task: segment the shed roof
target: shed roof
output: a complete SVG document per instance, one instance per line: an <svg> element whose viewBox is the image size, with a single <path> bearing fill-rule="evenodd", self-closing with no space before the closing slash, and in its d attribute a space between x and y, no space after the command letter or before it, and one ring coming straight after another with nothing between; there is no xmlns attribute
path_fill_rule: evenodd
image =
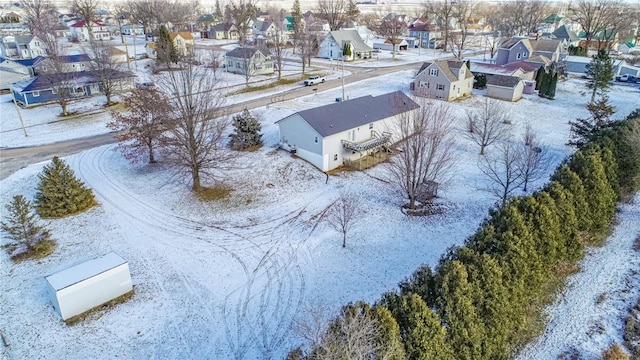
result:
<svg viewBox="0 0 640 360"><path fill-rule="evenodd" d="M116 254L112 252L102 256L71 267L54 274L47 276L46 279L54 290L58 291L65 288L105 272L126 263L126 261Z"/></svg>
<svg viewBox="0 0 640 360"><path fill-rule="evenodd" d="M231 57L244 59L248 59L253 57L257 51L260 51L265 57L270 55L269 50L264 48L250 47L238 47L226 53L226 57Z"/></svg>
<svg viewBox="0 0 640 360"><path fill-rule="evenodd" d="M367 124L394 116L405 112L419 108L419 105L401 91L394 92L374 97L370 95L342 102L335 103L319 107L298 112L298 114L323 137L329 136L335 134Z"/></svg>
<svg viewBox="0 0 640 360"><path fill-rule="evenodd" d="M491 75L487 77L486 85L492 85L513 88L515 88L521 80L519 77L503 75Z"/></svg>

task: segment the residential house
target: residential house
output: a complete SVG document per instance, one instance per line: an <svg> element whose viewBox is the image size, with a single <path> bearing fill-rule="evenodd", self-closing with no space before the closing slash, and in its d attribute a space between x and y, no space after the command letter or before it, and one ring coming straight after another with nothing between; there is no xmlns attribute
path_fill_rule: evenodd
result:
<svg viewBox="0 0 640 360"><path fill-rule="evenodd" d="M381 39L377 38L379 39L374 40L372 48L376 49L393 51L394 47L393 43L395 43L395 50L407 50L409 46L408 42L405 39L399 38L392 42L392 40L388 38L386 39Z"/></svg>
<svg viewBox="0 0 640 360"><path fill-rule="evenodd" d="M335 31L330 31L320 43L317 57L348 61L371 58L373 52L373 48L365 44L364 42L356 30L339 30Z"/></svg>
<svg viewBox="0 0 640 360"><path fill-rule="evenodd" d="M78 54L74 55L62 55L57 57L62 64L61 69L62 67L63 72L79 72L83 71L90 70L92 66L92 61L88 54ZM36 69L38 73L53 72L55 68L51 63L51 59L48 58L37 64Z"/></svg>
<svg viewBox="0 0 640 360"><path fill-rule="evenodd" d="M390 93L374 97L370 95L358 98L314 108L298 112L278 121L280 147L288 151L294 152L299 157L307 161L322 171L328 171L343 165L346 161L353 161L372 153L382 150L392 142L394 136L399 136L393 133L397 116L418 109L418 105L401 91Z"/></svg>
<svg viewBox="0 0 640 360"><path fill-rule="evenodd" d="M0 16L0 21L3 23L19 23L23 22L20 20L22 20L20 15L12 11L8 11L10 12L2 13Z"/></svg>
<svg viewBox="0 0 640 360"><path fill-rule="evenodd" d="M619 41L619 37L618 32L614 29L603 29L595 32L591 38L589 45L589 50L592 50L596 51L602 49L608 50L617 48ZM579 46L583 48L587 48L586 39L586 33L583 31L577 34L580 39Z"/></svg>
<svg viewBox="0 0 640 360"><path fill-rule="evenodd" d="M88 41L90 38L89 31L86 26L86 20L81 20L76 22L69 26L70 31L72 39L76 39L78 41ZM109 30L109 26L101 21L97 20L92 22L91 29L91 34L94 40L111 40L111 34Z"/></svg>
<svg viewBox="0 0 640 360"><path fill-rule="evenodd" d="M326 33L331 30L329 26L328 21L319 17L315 15L310 11L303 14L303 18L305 25L305 30L310 33Z"/></svg>
<svg viewBox="0 0 640 360"><path fill-rule="evenodd" d="M486 96L489 97L509 101L518 101L522 96L525 86L525 80L524 80L518 76L500 75L495 75L487 76L486 89Z"/></svg>
<svg viewBox="0 0 640 360"><path fill-rule="evenodd" d="M24 23L0 23L0 35L26 35L30 34L30 30L28 26Z"/></svg>
<svg viewBox="0 0 640 360"><path fill-rule="evenodd" d="M552 39L536 39L513 37L502 41L498 47L495 64L500 65L521 61L532 63L538 67L543 66L547 66L554 62L557 64L558 71L564 72L567 53L567 47L564 40Z"/></svg>
<svg viewBox="0 0 640 360"><path fill-rule="evenodd" d="M560 27L568 24L568 19L556 13L552 13L541 21L537 26L537 32L546 33L551 33Z"/></svg>
<svg viewBox="0 0 640 360"><path fill-rule="evenodd" d="M210 26L205 30L201 32L201 37L206 38L220 40L226 39L227 40L239 40L239 35L238 30L234 24L230 22L226 22Z"/></svg>
<svg viewBox="0 0 640 360"><path fill-rule="evenodd" d="M66 39L71 38L71 32L69 26L67 26L63 24L58 24L54 25L52 30L55 38L64 38Z"/></svg>
<svg viewBox="0 0 640 360"><path fill-rule="evenodd" d="M193 35L189 32L170 32L170 37L176 49L179 56L186 56L192 53L194 45L194 39Z"/></svg>
<svg viewBox="0 0 640 360"><path fill-rule="evenodd" d="M138 24L126 24L122 26L120 31L122 35L129 36L133 35L135 36L140 35L144 35L145 34L143 25Z"/></svg>
<svg viewBox="0 0 640 360"><path fill-rule="evenodd" d="M239 47L226 53L225 62L226 71L232 73L246 75L248 70L250 75L266 75L274 73L274 63L269 50L263 47Z"/></svg>
<svg viewBox="0 0 640 360"><path fill-rule="evenodd" d="M72 98L78 98L99 95L103 94L103 89L99 75L92 71L83 71L79 72L50 74L36 76L33 78L17 82L10 86L11 93L15 101L25 107L33 106L56 101L58 97L56 90L62 86L68 88ZM110 78L114 80L114 85L115 92L123 92L133 90L135 75L128 72L123 72L114 70Z"/></svg>
<svg viewBox="0 0 640 360"><path fill-rule="evenodd" d="M562 25L555 30L552 34L555 39L564 40L567 46L572 46L576 47L579 46L580 39L577 34L570 29L567 25Z"/></svg>
<svg viewBox="0 0 640 360"><path fill-rule="evenodd" d="M28 79L35 76L35 71L34 66L45 59L44 57L40 56L33 59L12 59L0 58L0 90L8 90L11 84L23 80Z"/></svg>
<svg viewBox="0 0 640 360"><path fill-rule="evenodd" d="M438 60L432 63L424 62L411 84L414 95L441 99L450 101L470 96L473 87L474 75L467 67L466 63L461 61L447 60Z"/></svg>
<svg viewBox="0 0 640 360"><path fill-rule="evenodd" d="M47 54L46 47L43 41L39 37L32 35L8 35L0 37L0 52L2 57L16 59L31 59L40 56L46 56Z"/></svg>
<svg viewBox="0 0 640 360"><path fill-rule="evenodd" d="M123 63L128 61L127 56L127 52L118 48L114 46L110 46L108 52L109 50L109 55L113 63Z"/></svg>
<svg viewBox="0 0 640 360"><path fill-rule="evenodd" d="M417 38L421 48L438 48L439 42L443 37L442 32L438 26L436 25L425 23L426 20L416 20L410 24L408 28L409 33L409 37Z"/></svg>
<svg viewBox="0 0 640 360"><path fill-rule="evenodd" d="M147 58L152 59L156 59L157 57L157 44L153 42L149 42L145 44L145 52L147 56Z"/></svg>

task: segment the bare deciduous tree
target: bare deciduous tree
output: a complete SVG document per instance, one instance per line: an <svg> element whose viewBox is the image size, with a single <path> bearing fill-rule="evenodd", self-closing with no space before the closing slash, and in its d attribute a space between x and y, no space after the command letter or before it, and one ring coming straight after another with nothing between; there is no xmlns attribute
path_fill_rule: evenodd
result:
<svg viewBox="0 0 640 360"><path fill-rule="evenodd" d="M547 147L542 144L538 139L537 135L533 131L529 123L527 124L523 136L523 142L520 151L520 160L518 165L522 174L522 181L523 191L528 192L527 188L530 182L538 180L545 176L550 164L550 158Z"/></svg>
<svg viewBox="0 0 640 360"><path fill-rule="evenodd" d="M168 127L168 135L161 138L161 146L164 151L166 162L174 168L178 177L182 176L190 180L193 190L197 192L203 189L202 179L206 177L216 181L219 177L219 172L231 167L232 155L223 142L223 134L229 123L229 119L223 115L220 109L222 98L215 88L216 82L211 73L202 67L196 67L191 60L181 64L180 69L166 73L159 80L160 87L165 91L170 98L174 113Z"/></svg>
<svg viewBox="0 0 640 360"><path fill-rule="evenodd" d="M155 149L164 130L171 111L168 98L160 92L154 89L136 89L129 95L124 97L123 101L129 112L122 112L115 110L111 112L112 120L107 124L108 128L116 132L116 137L119 143L118 147L126 159L135 162L147 158L149 163L155 163Z"/></svg>
<svg viewBox="0 0 640 360"><path fill-rule="evenodd" d="M99 79L102 92L106 97L106 106L112 105L112 97L118 90L122 90L120 72L123 68L120 63L117 63L112 55L113 48L106 43L100 43L92 39L89 42L89 48L85 49L85 53L91 54L92 60L89 67Z"/></svg>
<svg viewBox="0 0 640 360"><path fill-rule="evenodd" d="M95 13L99 6L99 0L72 0L71 4L71 8L72 12L82 18L85 22L85 26L87 29L90 39L87 40L93 40L92 28L93 24L96 19Z"/></svg>
<svg viewBox="0 0 640 360"><path fill-rule="evenodd" d="M460 31L453 33L451 37L450 46L452 54L458 59L462 59L463 51L465 50L467 41L469 26L471 23L471 18L474 12L474 3L469 0L460 0L454 4L453 9L452 17L457 22Z"/></svg>
<svg viewBox="0 0 640 360"><path fill-rule="evenodd" d="M454 12L454 7L457 0L430 0L424 3L424 9L427 18L431 18L433 16L437 19L443 31L443 48L445 51L449 48L451 23Z"/></svg>
<svg viewBox="0 0 640 360"><path fill-rule="evenodd" d="M499 102L485 98L484 106L479 109L471 111L467 111L467 130L466 137L470 139L480 146L480 155L484 155L484 151L486 147L498 141L503 139L509 134L510 130L507 123L507 113L505 108Z"/></svg>
<svg viewBox="0 0 640 360"><path fill-rule="evenodd" d="M277 70L278 76L278 80L280 80L282 76L282 68L284 64L284 52L286 31L286 27L284 23L286 15L284 8L280 10L275 10L271 12L271 19L274 25L274 31L269 42L271 46L273 56Z"/></svg>
<svg viewBox="0 0 640 360"><path fill-rule="evenodd" d="M318 50L318 37L316 33L310 32L305 32L298 41L298 45L299 55L301 59L302 65L302 74L304 75L306 67L311 65L311 58L317 54Z"/></svg>
<svg viewBox="0 0 640 360"><path fill-rule="evenodd" d="M64 47L53 38L51 41L45 41L49 55L47 59L43 61L40 67L40 78L44 84L50 87L56 96L55 101L61 108L63 117L69 115L67 107L75 95L77 91L85 91L80 87L76 87L74 80L74 73L69 71L63 57L65 54Z"/></svg>
<svg viewBox="0 0 640 360"><path fill-rule="evenodd" d="M396 53L396 47L402 38L407 28L407 24L403 21L397 16L392 17L383 19L378 29L379 33L387 38L392 44L392 59L395 59Z"/></svg>
<svg viewBox="0 0 640 360"><path fill-rule="evenodd" d="M236 0L238 1L231 0L229 4L229 15L232 19L239 33L239 42L241 46L245 45L251 22L255 17L258 9L255 0Z"/></svg>
<svg viewBox="0 0 640 360"><path fill-rule="evenodd" d="M57 21L56 8L52 2L48 0L21 0L20 4L25 14L26 21L32 34L43 38L41 39L46 41L45 37L52 36L51 32Z"/></svg>
<svg viewBox="0 0 640 360"><path fill-rule="evenodd" d="M606 29L613 30L610 34L621 29L617 29L616 26L626 27L629 19L627 18L628 14L622 10L626 5L620 0L578 0L569 7L570 17L572 21L580 25L585 34L585 46L588 50L592 41L599 31Z"/></svg>
<svg viewBox="0 0 640 360"><path fill-rule="evenodd" d="M347 21L347 14L348 2L345 0L318 0L318 16L323 19L327 21L331 31L338 30L343 27L344 27Z"/></svg>
<svg viewBox="0 0 640 360"><path fill-rule="evenodd" d="M406 112L398 116L396 127L400 139L397 144L398 152L388 164L392 183L407 196L409 202L407 206L411 209L415 208L417 199L424 184L430 182L445 184L449 179L455 160L453 149L454 142L451 122L452 114L450 106L445 102L419 99L420 108L410 112Z"/></svg>
<svg viewBox="0 0 640 360"><path fill-rule="evenodd" d="M502 205L504 205L513 192L522 185L522 181L523 175L520 166L520 158L521 152L517 145L507 141L503 141L496 146L492 152L480 159L479 164L480 171L490 180L490 184L481 188L481 190L490 192L501 200Z"/></svg>
<svg viewBox="0 0 640 360"><path fill-rule="evenodd" d="M347 235L357 223L358 217L362 212L361 205L359 198L352 194L342 193L338 199L334 203L329 211L327 219L330 226L335 230L341 233L343 237L342 247L345 248L346 244Z"/></svg>

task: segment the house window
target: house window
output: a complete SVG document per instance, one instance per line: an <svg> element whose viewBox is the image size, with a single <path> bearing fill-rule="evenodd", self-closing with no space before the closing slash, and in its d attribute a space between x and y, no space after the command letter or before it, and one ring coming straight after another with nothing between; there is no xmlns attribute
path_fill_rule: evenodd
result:
<svg viewBox="0 0 640 360"><path fill-rule="evenodd" d="M429 88L429 84L428 82L420 81L419 86L421 88Z"/></svg>
<svg viewBox="0 0 640 360"><path fill-rule="evenodd" d="M372 123L369 124L369 129L373 129L374 128L374 124Z"/></svg>
<svg viewBox="0 0 640 360"><path fill-rule="evenodd" d="M517 53L516 57L517 59L521 59L521 53Z"/></svg>
<svg viewBox="0 0 640 360"><path fill-rule="evenodd" d="M437 90L441 90L444 91L444 85L442 84L438 84L437 86Z"/></svg>
<svg viewBox="0 0 640 360"><path fill-rule="evenodd" d="M438 74L438 70L436 69L431 69L430 72L430 76L437 76Z"/></svg>
<svg viewBox="0 0 640 360"><path fill-rule="evenodd" d="M32 96L35 97L39 97L40 95L40 91L34 91L33 93L32 91Z"/></svg>
<svg viewBox="0 0 640 360"><path fill-rule="evenodd" d="M338 159L338 155L336 154L334 154L334 161L337 161Z"/></svg>
<svg viewBox="0 0 640 360"><path fill-rule="evenodd" d="M315 136L314 141L316 143L318 143L318 138L319 137Z"/></svg>

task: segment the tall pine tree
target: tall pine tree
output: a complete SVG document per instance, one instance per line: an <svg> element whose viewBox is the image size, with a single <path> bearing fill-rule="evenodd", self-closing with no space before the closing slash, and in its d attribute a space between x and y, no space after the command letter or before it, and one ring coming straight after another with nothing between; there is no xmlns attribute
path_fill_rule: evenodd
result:
<svg viewBox="0 0 640 360"><path fill-rule="evenodd" d="M96 204L95 198L92 190L86 187L84 183L77 178L69 166L62 160L56 156L52 159L52 163L44 167L42 173L38 175L40 181L37 189L35 205L37 211L40 216L44 218L58 218L83 212Z"/></svg>
<svg viewBox="0 0 640 360"><path fill-rule="evenodd" d="M51 240L50 233L44 226L40 225L36 214L32 212L33 206L23 195L16 195L10 203L6 205L7 212L6 221L1 222L1 227L15 242L27 245L27 251L32 250L35 245L42 241Z"/></svg>
<svg viewBox="0 0 640 360"><path fill-rule="evenodd" d="M596 94L599 94L604 97L611 86L611 82L614 76L613 65L612 59L610 57L607 50L600 49L597 54L593 55L590 63L586 65L587 87L592 91L590 103L594 103Z"/></svg>
<svg viewBox="0 0 640 360"><path fill-rule="evenodd" d="M577 227L579 231L585 231L591 228L591 216L587 202L587 194L582 181L579 176L567 165L563 165L552 175L552 180L558 182L570 194L573 201L572 207L573 207L577 221Z"/></svg>
<svg viewBox="0 0 640 360"><path fill-rule="evenodd" d="M179 60L179 56L168 29L164 24L160 27L158 39L156 45L156 55L157 53L156 61L158 65L164 65L169 68L172 63L177 63Z"/></svg>
<svg viewBox="0 0 640 360"><path fill-rule="evenodd" d="M556 208L559 221L562 225L560 229L561 233L562 245L559 249L559 255L561 260L576 260L580 258L584 251L584 246L580 238L579 233L578 220L576 216L574 198L573 194L565 188L557 181L551 181L545 189L553 200Z"/></svg>

